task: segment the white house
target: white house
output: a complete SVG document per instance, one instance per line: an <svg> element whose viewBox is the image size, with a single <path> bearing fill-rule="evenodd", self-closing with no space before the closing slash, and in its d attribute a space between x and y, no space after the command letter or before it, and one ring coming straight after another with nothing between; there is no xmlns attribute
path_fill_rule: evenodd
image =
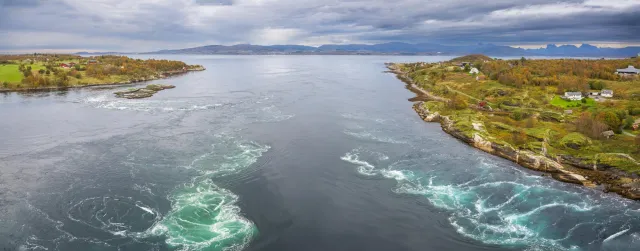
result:
<svg viewBox="0 0 640 251"><path fill-rule="evenodd" d="M617 74L624 74L635 75L640 74L640 70L635 68L631 65L630 64L627 68L623 69L617 69Z"/></svg>
<svg viewBox="0 0 640 251"><path fill-rule="evenodd" d="M473 69L472 67L469 73L472 74L478 74L479 72L479 70L478 69L474 67Z"/></svg>
<svg viewBox="0 0 640 251"><path fill-rule="evenodd" d="M601 93L596 91L593 91L589 92L589 95L592 96L599 96L600 94Z"/></svg>
<svg viewBox="0 0 640 251"><path fill-rule="evenodd" d="M565 92L564 98L570 100L581 100L583 97L581 92Z"/></svg>
<svg viewBox="0 0 640 251"><path fill-rule="evenodd" d="M601 92L601 96L603 97L612 98L613 96L613 92L614 91L610 90L603 89Z"/></svg>

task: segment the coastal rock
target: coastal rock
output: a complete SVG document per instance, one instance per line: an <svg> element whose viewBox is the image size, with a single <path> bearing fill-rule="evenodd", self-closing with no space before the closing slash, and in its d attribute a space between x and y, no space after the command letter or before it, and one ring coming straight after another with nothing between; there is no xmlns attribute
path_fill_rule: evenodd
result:
<svg viewBox="0 0 640 251"><path fill-rule="evenodd" d="M552 174L552 176L554 179L568 183L578 184L582 185L582 182L574 176L563 173L554 173L556 174Z"/></svg>
<svg viewBox="0 0 640 251"><path fill-rule="evenodd" d="M116 97L121 98L132 99L136 99L147 98L152 96L159 91L166 89L171 89L176 87L172 85L161 85L151 84L153 85L148 85L144 88L138 88L130 89L126 91L115 92Z"/></svg>

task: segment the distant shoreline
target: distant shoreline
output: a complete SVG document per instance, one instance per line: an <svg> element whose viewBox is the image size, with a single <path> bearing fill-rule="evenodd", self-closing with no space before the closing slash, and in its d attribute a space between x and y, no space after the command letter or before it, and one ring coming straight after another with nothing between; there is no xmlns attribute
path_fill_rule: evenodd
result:
<svg viewBox="0 0 640 251"><path fill-rule="evenodd" d="M386 56L409 57L423 57L427 56L456 57L466 55L464 54L381 54L374 53L370 54L355 54L357 53L349 54L327 53L308 53L304 54L294 53L282 53L270 54L266 53L244 54L222 53L92 53L90 54L75 54L82 56L116 55L172 55L195 56L211 56L215 55L220 56ZM489 54L490 57L495 58L518 58L522 57L529 58L551 58L558 59L565 58L598 59L621 59L628 58L628 56L589 56L585 55L581 56L565 55L514 55L493 55Z"/></svg>

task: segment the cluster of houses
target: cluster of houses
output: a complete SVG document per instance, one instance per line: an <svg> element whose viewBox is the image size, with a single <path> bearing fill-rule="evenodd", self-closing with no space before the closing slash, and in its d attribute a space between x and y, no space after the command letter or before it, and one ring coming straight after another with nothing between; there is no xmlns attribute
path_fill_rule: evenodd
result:
<svg viewBox="0 0 640 251"><path fill-rule="evenodd" d="M471 66L473 65L469 62L462 62L458 65L460 68L460 69L464 70L465 67L468 66L471 67L470 69L469 73L472 74L478 74L481 72L476 68Z"/></svg>
<svg viewBox="0 0 640 251"><path fill-rule="evenodd" d="M608 98L612 98L613 96L613 90L604 89L599 92L595 91L589 92L588 96L597 100L601 97ZM562 97L566 100L568 100L575 101L583 99L584 97L582 92L565 92L564 96Z"/></svg>
<svg viewBox="0 0 640 251"><path fill-rule="evenodd" d="M76 63L72 62L68 62L70 63L61 63L59 66L62 68L67 69L75 67ZM89 59L86 64L97 64L98 62L98 61L94 59Z"/></svg>
<svg viewBox="0 0 640 251"><path fill-rule="evenodd" d="M617 69L616 73L622 75L639 75L640 73L640 69L636 69L634 66L630 65L627 68L623 69Z"/></svg>
<svg viewBox="0 0 640 251"><path fill-rule="evenodd" d="M72 62L68 63L69 64L65 63L61 63L60 66L62 68L68 69L69 68L75 67L76 63Z"/></svg>

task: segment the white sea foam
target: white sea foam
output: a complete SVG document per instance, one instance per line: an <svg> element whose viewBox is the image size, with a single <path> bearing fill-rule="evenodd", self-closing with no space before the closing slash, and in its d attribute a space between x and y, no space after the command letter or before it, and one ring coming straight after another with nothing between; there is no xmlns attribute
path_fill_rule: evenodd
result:
<svg viewBox="0 0 640 251"><path fill-rule="evenodd" d="M630 228L628 229L626 229L618 232L610 236L603 240L603 242L607 242L616 238L624 234L630 230Z"/></svg>
<svg viewBox="0 0 640 251"><path fill-rule="evenodd" d="M142 99L134 100L117 98L102 94L102 95L91 96L81 100L81 102L93 107L97 108L115 110L125 110L147 112L163 112L186 111L196 111L213 109L222 105L219 104L202 104L205 100L180 99L174 100L158 100Z"/></svg>
<svg viewBox="0 0 640 251"><path fill-rule="evenodd" d="M395 139L391 137L389 137L377 135L371 132L365 131L357 132L346 130L343 132L346 134L360 139L373 141L386 143L397 144L407 144L407 141Z"/></svg>

